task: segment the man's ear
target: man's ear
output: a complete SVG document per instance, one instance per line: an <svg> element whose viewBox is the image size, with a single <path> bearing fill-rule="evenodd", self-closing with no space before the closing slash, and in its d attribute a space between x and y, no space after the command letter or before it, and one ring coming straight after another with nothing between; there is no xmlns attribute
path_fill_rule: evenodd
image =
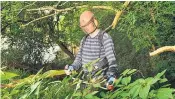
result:
<svg viewBox="0 0 175 99"><path fill-rule="evenodd" d="M95 24L97 28L98 26L98 22L95 18L94 21Z"/></svg>

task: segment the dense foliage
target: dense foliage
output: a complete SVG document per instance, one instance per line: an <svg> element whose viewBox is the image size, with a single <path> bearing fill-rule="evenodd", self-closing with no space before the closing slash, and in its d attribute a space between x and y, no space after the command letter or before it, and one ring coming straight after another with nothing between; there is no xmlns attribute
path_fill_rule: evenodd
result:
<svg viewBox="0 0 175 99"><path fill-rule="evenodd" d="M120 77L127 80L119 83L123 86L118 86L117 92L113 93L108 92L104 94L97 92L102 98L104 96L109 97L134 97L137 99L147 97L147 98L160 97L156 95L164 95L160 92L165 91L171 96L172 89L168 87L163 87L159 86L158 82L166 81L163 75L164 71L158 76L153 76L166 69L165 77L166 77L171 85L170 86L175 88L175 53L171 52L166 52L150 58L149 53L163 46L175 46L175 3L172 1L162 1L146 2L136 1L130 2L128 6L124 10L123 7L124 2L114 1L107 2L101 1L84 1L80 2L70 1L23 1L19 2L13 1L1 1L1 38L6 42L3 42L1 50L1 67L7 66L6 71L11 71L20 75L19 79L29 76L32 73L37 73L40 69L44 67L43 71L47 71L51 69L63 69L66 64L71 64L76 54L74 50L78 48L81 38L85 35L79 27L79 15L86 10L92 10L99 22L99 28L104 30L112 23L116 14L116 11L123 9L123 12L119 19L118 23L114 29L110 29L108 32L112 37L114 42L116 54L117 62L119 69L118 73L122 74L123 71L131 69L136 69L140 72L132 75L132 81L130 75ZM56 81L52 79L34 78L37 76L34 76L29 84L22 85L17 88L11 89L4 89L3 93L4 97L8 96L9 98L14 97L18 98L24 95L23 97L40 98L43 94L45 97L52 98L58 97L60 98L65 97L69 98L74 95L75 90L70 89L66 90L71 78L66 78L62 81ZM54 48L55 46L59 46L61 50L56 52L52 55L56 57L52 60L44 59L43 55L49 54L49 48ZM139 93L139 88L144 90L148 94ZM85 94L77 92L76 96L80 97ZM10 83L11 81L4 79L3 83ZM95 97L96 91L88 97ZM122 92L123 96L118 96L118 93ZM139 86L135 86L133 83L138 84L139 82ZM146 88L141 88L142 83ZM131 92L136 90L136 94ZM59 87L60 89L55 89L55 87ZM16 94L21 93L19 96ZM34 91L36 95L33 95Z"/></svg>
<svg viewBox="0 0 175 99"><path fill-rule="evenodd" d="M55 98L60 99L90 99L94 98L95 99L171 99L175 98L175 89L168 87L171 85L167 84L166 85L167 80L164 75L165 71L165 70L153 77L144 78L140 78L136 80L133 80L131 76L138 72L136 69L127 69L122 73L121 73L119 78L115 81L114 86L115 86L113 90L111 91L107 90L105 86L106 79L103 79L103 77L99 77L95 80L92 80L91 76L92 75L88 74L88 79L81 79L80 74L75 74L69 77L65 77L62 81L58 80L50 79L48 78L51 77L56 76L64 74L64 71L55 70L51 70L44 73L43 74L41 69L36 75L31 75L25 78L21 79L15 79L13 78L20 75L10 72L5 72L1 71L1 75L3 83L10 81L9 84L1 84L2 93L1 97L3 98L1 99L10 99L14 98L25 99L41 99L39 98L46 99L51 99ZM87 63L88 66L92 65L92 63Z"/></svg>

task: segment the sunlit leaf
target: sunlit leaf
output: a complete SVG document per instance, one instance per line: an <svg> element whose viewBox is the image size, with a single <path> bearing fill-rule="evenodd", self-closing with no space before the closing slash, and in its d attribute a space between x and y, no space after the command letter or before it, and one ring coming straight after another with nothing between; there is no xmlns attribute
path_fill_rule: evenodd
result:
<svg viewBox="0 0 175 99"><path fill-rule="evenodd" d="M131 70L126 74L131 74L137 71L137 69L133 69Z"/></svg>
<svg viewBox="0 0 175 99"><path fill-rule="evenodd" d="M124 77L130 70L130 69L126 69L122 74Z"/></svg>
<svg viewBox="0 0 175 99"><path fill-rule="evenodd" d="M141 85L136 85L130 89L129 93L131 94L132 98L134 98L139 95L139 92L141 88Z"/></svg>
<svg viewBox="0 0 175 99"><path fill-rule="evenodd" d="M65 74L64 70L50 70L46 72L43 74L44 79L45 78L52 77Z"/></svg>
<svg viewBox="0 0 175 99"><path fill-rule="evenodd" d="M159 77L163 76L163 74L167 71L166 70L162 71L162 72L157 74L155 77L156 78L161 78Z"/></svg>
<svg viewBox="0 0 175 99"><path fill-rule="evenodd" d="M125 85L128 85L126 84L130 83L131 79L131 76L127 77L126 77L121 80L121 83Z"/></svg>
<svg viewBox="0 0 175 99"><path fill-rule="evenodd" d="M147 85L143 87L142 86L139 92L139 96L143 99L147 99L148 94L150 89L150 85L149 84L145 84Z"/></svg>
<svg viewBox="0 0 175 99"><path fill-rule="evenodd" d="M18 76L20 75L10 72L4 72L0 74L1 78L1 80L7 80L13 78L17 76Z"/></svg>
<svg viewBox="0 0 175 99"><path fill-rule="evenodd" d="M173 99L173 98L172 94L173 90L169 88L160 88L159 90L158 88L157 94L158 95L156 95L158 99Z"/></svg>
<svg viewBox="0 0 175 99"><path fill-rule="evenodd" d="M31 89L29 95L34 92L41 83L41 81L36 82L35 84L31 85Z"/></svg>

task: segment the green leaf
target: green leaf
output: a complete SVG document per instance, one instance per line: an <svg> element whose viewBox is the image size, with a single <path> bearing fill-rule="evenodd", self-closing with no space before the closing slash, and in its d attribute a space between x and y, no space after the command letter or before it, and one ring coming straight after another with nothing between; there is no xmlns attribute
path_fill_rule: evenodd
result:
<svg viewBox="0 0 175 99"><path fill-rule="evenodd" d="M158 99L173 99L173 95L172 94L173 90L169 88L160 88L159 90L158 88L157 94L158 95L156 95Z"/></svg>
<svg viewBox="0 0 175 99"><path fill-rule="evenodd" d="M37 87L41 84L41 81L39 81L37 82L31 86L31 90L29 94L29 95L34 92Z"/></svg>
<svg viewBox="0 0 175 99"><path fill-rule="evenodd" d="M99 70L96 74L95 72L95 76L97 76L103 72L103 70Z"/></svg>
<svg viewBox="0 0 175 99"><path fill-rule="evenodd" d="M93 65L99 61L100 59L101 58L97 58L97 59L92 61L91 64L92 65Z"/></svg>
<svg viewBox="0 0 175 99"><path fill-rule="evenodd" d="M117 96L118 98L123 91L116 90L113 95L111 95L110 99L116 99Z"/></svg>
<svg viewBox="0 0 175 99"><path fill-rule="evenodd" d="M43 69L42 67L37 73L37 74L33 76L32 80L34 81L38 76L40 76L41 73Z"/></svg>
<svg viewBox="0 0 175 99"><path fill-rule="evenodd" d="M50 70L46 72L42 75L45 79L46 78L56 76L65 74L64 70Z"/></svg>
<svg viewBox="0 0 175 99"><path fill-rule="evenodd" d="M88 72L92 72L92 71L94 68L94 64L98 62L100 59L101 58L97 58L97 59L92 61L88 63L83 65L82 67L86 68L88 71Z"/></svg>
<svg viewBox="0 0 175 99"><path fill-rule="evenodd" d="M154 84L160 79L156 78L150 77L146 79L145 78L145 82L150 85Z"/></svg>
<svg viewBox="0 0 175 99"><path fill-rule="evenodd" d="M10 94L11 96L16 94L20 92L20 90L14 90L14 88Z"/></svg>
<svg viewBox="0 0 175 99"><path fill-rule="evenodd" d="M143 99L147 99L148 94L150 89L150 85L148 84L145 85L147 86L141 87L139 94L139 96Z"/></svg>
<svg viewBox="0 0 175 99"><path fill-rule="evenodd" d="M93 84L93 87L101 87L100 83L95 83L97 84Z"/></svg>
<svg viewBox="0 0 175 99"><path fill-rule="evenodd" d="M130 70L130 69L126 69L122 74L124 77Z"/></svg>
<svg viewBox="0 0 175 99"><path fill-rule="evenodd" d="M0 73L1 79L1 80L5 80L13 78L17 76L18 76L20 75L10 72L5 72L1 73L3 72Z"/></svg>
<svg viewBox="0 0 175 99"><path fill-rule="evenodd" d="M62 15L58 18L60 18L60 22L64 22L62 21L66 18L64 17L66 16Z"/></svg>
<svg viewBox="0 0 175 99"><path fill-rule="evenodd" d="M126 74L131 74L137 71L137 69L133 69L131 70Z"/></svg>
<svg viewBox="0 0 175 99"><path fill-rule="evenodd" d="M120 82L122 80L122 76L118 79L116 79L115 84L116 87Z"/></svg>
<svg viewBox="0 0 175 99"><path fill-rule="evenodd" d="M129 84L127 87L132 87L139 84L140 85L139 79L140 80L139 78L138 80L134 81L134 82Z"/></svg>
<svg viewBox="0 0 175 99"><path fill-rule="evenodd" d="M74 90L78 90L79 89L82 82L83 81L79 80L76 86L76 89Z"/></svg>
<svg viewBox="0 0 175 99"><path fill-rule="evenodd" d="M82 93L81 92L77 92L72 95L74 96L82 96Z"/></svg>
<svg viewBox="0 0 175 99"><path fill-rule="evenodd" d="M158 81L160 80L157 78L153 78L152 83L150 84L154 84Z"/></svg>
<svg viewBox="0 0 175 99"><path fill-rule="evenodd" d="M166 84L161 87L170 87L172 85L170 84Z"/></svg>
<svg viewBox="0 0 175 99"><path fill-rule="evenodd" d="M84 97L88 99L93 99L93 95L92 94L88 94Z"/></svg>
<svg viewBox="0 0 175 99"><path fill-rule="evenodd" d="M166 79L168 78L163 78L162 80L161 78L159 82L162 83L169 81Z"/></svg>
<svg viewBox="0 0 175 99"><path fill-rule="evenodd" d="M145 80L141 78L142 79L138 79L138 81L140 84L144 84L145 82Z"/></svg>
<svg viewBox="0 0 175 99"><path fill-rule="evenodd" d="M159 78L167 71L165 70L163 71L162 72L157 74L155 77L155 78Z"/></svg>
<svg viewBox="0 0 175 99"><path fill-rule="evenodd" d="M25 94L18 99L26 99L28 95L28 93Z"/></svg>
<svg viewBox="0 0 175 99"><path fill-rule="evenodd" d="M131 94L132 98L134 98L139 95L139 92L141 88L141 85L135 85L134 88L133 86L129 92Z"/></svg>
<svg viewBox="0 0 175 99"><path fill-rule="evenodd" d="M149 99L154 99L155 97L155 92L157 91L154 90L152 90L150 91L148 97L149 95Z"/></svg>
<svg viewBox="0 0 175 99"><path fill-rule="evenodd" d="M128 85L126 84L130 83L131 79L131 76L127 77L126 77L122 79L121 83L125 85Z"/></svg>
<svg viewBox="0 0 175 99"><path fill-rule="evenodd" d="M94 95L100 91L94 91L91 93L90 94Z"/></svg>
<svg viewBox="0 0 175 99"><path fill-rule="evenodd" d="M37 95L37 99L38 99L40 92L39 94L40 90L40 85L42 84L39 84L36 90L35 95Z"/></svg>
<svg viewBox="0 0 175 99"><path fill-rule="evenodd" d="M130 96L130 95L131 94L126 91L122 91L122 93L119 93L121 94L119 95L123 97L120 99L124 99Z"/></svg>
<svg viewBox="0 0 175 99"><path fill-rule="evenodd" d="M102 91L101 90L100 95L101 97L105 97L106 94Z"/></svg>

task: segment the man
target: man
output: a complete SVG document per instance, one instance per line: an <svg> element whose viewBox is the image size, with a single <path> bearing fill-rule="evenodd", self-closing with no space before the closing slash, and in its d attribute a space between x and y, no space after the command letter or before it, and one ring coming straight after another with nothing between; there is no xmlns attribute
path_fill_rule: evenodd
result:
<svg viewBox="0 0 175 99"><path fill-rule="evenodd" d="M107 77L108 80L106 85L108 86L112 81L112 84L115 80L115 77L117 69L116 60L115 56L114 45L111 36L106 33L104 33L99 29L98 28L98 23L94 15L91 11L84 11L80 16L80 26L83 31L87 34L81 41L80 45L80 49L74 61L70 66L66 65L65 68L65 73L68 75L70 75L72 70L77 70L83 66L83 65L93 61L99 58L100 60L93 66L94 70L92 73L92 75L98 71L100 70L104 70L102 74L102 75ZM101 42L99 42L100 35L102 35L102 39ZM85 68L83 69L86 74L87 70ZM100 44L101 43L103 44Z"/></svg>

